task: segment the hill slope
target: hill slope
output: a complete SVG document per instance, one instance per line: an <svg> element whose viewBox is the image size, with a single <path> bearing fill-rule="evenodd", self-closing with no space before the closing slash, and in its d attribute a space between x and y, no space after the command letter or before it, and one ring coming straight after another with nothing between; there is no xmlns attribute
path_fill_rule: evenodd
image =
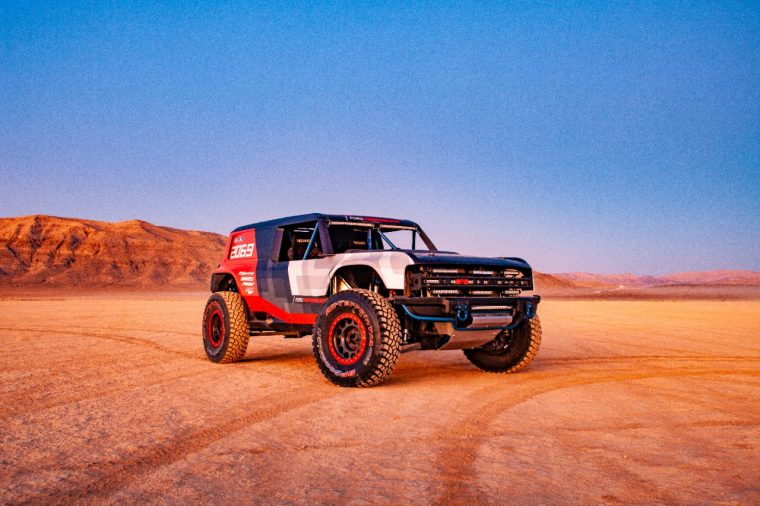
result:
<svg viewBox="0 0 760 506"><path fill-rule="evenodd" d="M660 276L627 274L597 274L582 272L577 272L553 274L558 278L581 287L605 289L627 287L627 288L675 285L701 286L706 285L729 285L756 286L760 285L760 272L741 270L717 270L713 271L687 272L669 274Z"/></svg>
<svg viewBox="0 0 760 506"><path fill-rule="evenodd" d="M0 218L0 286L103 287L116 286L142 288L200 288L207 284L212 270L220 261L225 243L225 237L213 233L181 230L158 226L138 220L114 223L68 218L35 215L15 218Z"/></svg>

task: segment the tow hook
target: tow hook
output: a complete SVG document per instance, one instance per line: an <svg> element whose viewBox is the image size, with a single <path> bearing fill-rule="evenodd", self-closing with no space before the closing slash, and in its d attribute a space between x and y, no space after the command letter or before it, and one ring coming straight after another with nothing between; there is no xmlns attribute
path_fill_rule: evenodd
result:
<svg viewBox="0 0 760 506"><path fill-rule="evenodd" d="M532 319L535 315L536 314L536 310L535 306L532 301L527 301L525 305L525 310L526 316L528 319Z"/></svg>
<svg viewBox="0 0 760 506"><path fill-rule="evenodd" d="M465 304L461 305L459 303L456 307L456 320L457 326L464 327L468 326L472 321L469 305Z"/></svg>

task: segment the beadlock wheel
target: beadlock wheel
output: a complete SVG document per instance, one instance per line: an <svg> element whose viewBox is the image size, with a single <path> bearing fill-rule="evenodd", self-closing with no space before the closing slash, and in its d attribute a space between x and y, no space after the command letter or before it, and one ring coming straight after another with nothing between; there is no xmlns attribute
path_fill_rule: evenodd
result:
<svg viewBox="0 0 760 506"><path fill-rule="evenodd" d="M342 365L352 365L359 361L367 346L367 332L364 323L360 320L358 316L352 313L344 313L340 317L335 319L330 327L328 341L330 352L334 359Z"/></svg>
<svg viewBox="0 0 760 506"><path fill-rule="evenodd" d="M337 385L347 387L363 387L376 385L384 381L391 373L398 359L401 336L401 325L397 314L388 301L376 293L366 290L354 289L340 292L330 297L325 304L315 323L312 339L313 351L317 363L324 376Z"/></svg>
<svg viewBox="0 0 760 506"><path fill-rule="evenodd" d="M215 308L209 319L207 329L210 343L213 348L218 348L222 343L225 335L224 324L224 316L221 310Z"/></svg>

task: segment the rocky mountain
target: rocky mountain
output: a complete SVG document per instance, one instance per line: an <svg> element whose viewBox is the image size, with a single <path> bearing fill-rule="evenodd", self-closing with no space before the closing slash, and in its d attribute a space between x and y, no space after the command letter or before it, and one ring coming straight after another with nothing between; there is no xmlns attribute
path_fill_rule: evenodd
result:
<svg viewBox="0 0 760 506"><path fill-rule="evenodd" d="M546 295L561 294L570 295L582 292L587 291L585 287L571 280L561 278L556 275L534 272L534 281L535 293Z"/></svg>
<svg viewBox="0 0 760 506"><path fill-rule="evenodd" d="M225 244L225 237L214 233L182 230L154 225L138 220L113 223L79 219L35 215L13 218L0 218L0 285L11 286L88 287L181 288L200 288L207 285L212 270L220 262Z"/></svg>

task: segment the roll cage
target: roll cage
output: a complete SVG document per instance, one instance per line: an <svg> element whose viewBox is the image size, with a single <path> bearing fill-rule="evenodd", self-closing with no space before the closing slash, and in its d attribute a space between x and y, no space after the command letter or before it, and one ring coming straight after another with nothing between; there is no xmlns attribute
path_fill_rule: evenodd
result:
<svg viewBox="0 0 760 506"><path fill-rule="evenodd" d="M419 225L371 222L358 222L320 218L300 223L277 226L275 245L271 257L275 261L305 260L356 251L385 251L401 249L387 236L391 232L407 230L411 232L411 250L417 250L418 240L423 243L426 251L437 251L436 247Z"/></svg>

